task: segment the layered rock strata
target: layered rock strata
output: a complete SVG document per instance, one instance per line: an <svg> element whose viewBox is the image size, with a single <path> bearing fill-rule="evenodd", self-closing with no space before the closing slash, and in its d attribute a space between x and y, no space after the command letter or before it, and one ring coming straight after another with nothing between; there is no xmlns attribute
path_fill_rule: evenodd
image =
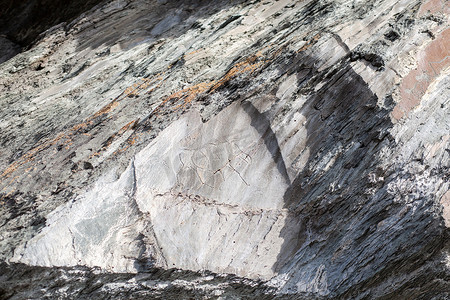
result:
<svg viewBox="0 0 450 300"><path fill-rule="evenodd" d="M138 1L116 0L103 2L70 23L47 30L31 48L0 64L0 199L0 257L3 262L0 287L6 298L82 297L239 297L327 299L444 299L450 297L449 230L450 223L449 160L449 92L448 5L443 1L380 0L360 1L182 1Z"/></svg>

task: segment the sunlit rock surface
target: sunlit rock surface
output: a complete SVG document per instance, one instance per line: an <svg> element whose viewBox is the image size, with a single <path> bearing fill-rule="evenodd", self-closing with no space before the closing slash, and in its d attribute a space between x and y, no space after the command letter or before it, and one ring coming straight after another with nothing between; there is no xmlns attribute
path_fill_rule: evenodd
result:
<svg viewBox="0 0 450 300"><path fill-rule="evenodd" d="M68 8L62 23L39 35L36 41L21 51L10 36L1 37L0 78L0 299L44 298L167 298L406 299L445 299L450 296L450 258L448 237L450 220L449 171L450 151L448 14L449 6L443 1L380 0L360 1L135 1L118 0L100 2L88 1L78 14Z"/></svg>

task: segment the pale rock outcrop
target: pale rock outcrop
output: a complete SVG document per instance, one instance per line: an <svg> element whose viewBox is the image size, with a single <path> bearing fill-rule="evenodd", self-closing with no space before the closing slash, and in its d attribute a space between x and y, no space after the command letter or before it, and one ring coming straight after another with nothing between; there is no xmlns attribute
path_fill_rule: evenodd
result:
<svg viewBox="0 0 450 300"><path fill-rule="evenodd" d="M0 290L5 298L175 298L192 297L196 298L377 299L443 299L450 297L449 236L449 90L448 8L443 1L396 0L340 1L145 1L112 0L101 3L69 23L49 29L31 48L0 64L0 168L0 256L2 265Z"/></svg>

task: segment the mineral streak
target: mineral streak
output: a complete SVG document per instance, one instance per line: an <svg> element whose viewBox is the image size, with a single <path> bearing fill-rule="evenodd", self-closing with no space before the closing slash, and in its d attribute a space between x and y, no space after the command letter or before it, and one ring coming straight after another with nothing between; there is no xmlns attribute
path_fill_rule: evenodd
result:
<svg viewBox="0 0 450 300"><path fill-rule="evenodd" d="M50 28L21 54L12 40L1 45L0 79L0 299L192 298L327 299L446 299L450 297L450 217L449 164L450 160L449 73L449 5L444 0L370 0L188 1L106 0L68 22Z"/></svg>

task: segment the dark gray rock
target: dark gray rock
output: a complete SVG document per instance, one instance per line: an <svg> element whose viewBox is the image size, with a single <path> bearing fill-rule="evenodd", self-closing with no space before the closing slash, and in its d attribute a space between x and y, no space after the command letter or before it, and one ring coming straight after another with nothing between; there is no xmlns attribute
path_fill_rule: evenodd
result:
<svg viewBox="0 0 450 300"><path fill-rule="evenodd" d="M39 298L79 298L366 299L447 299L450 288L449 238L450 216L449 169L450 153L448 51L445 46L449 33L446 7L436 2L391 0L340 1L134 1L117 0L103 2L66 25L57 26L41 36L31 48L0 64L0 225L1 293L4 299Z"/></svg>

